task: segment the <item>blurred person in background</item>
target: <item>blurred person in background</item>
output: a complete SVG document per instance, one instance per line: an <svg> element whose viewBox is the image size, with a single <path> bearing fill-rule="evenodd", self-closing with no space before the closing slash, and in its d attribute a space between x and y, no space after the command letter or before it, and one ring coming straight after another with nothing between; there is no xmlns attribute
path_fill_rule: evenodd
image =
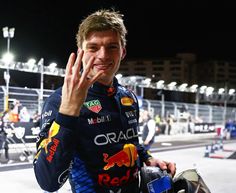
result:
<svg viewBox="0 0 236 193"><path fill-rule="evenodd" d="M14 101L10 106L11 111L9 113L9 122L18 122L19 120L19 112L22 105L21 105L20 101L16 100L14 100Z"/></svg>
<svg viewBox="0 0 236 193"><path fill-rule="evenodd" d="M161 118L159 114L156 114L155 118L154 118L156 125L156 133L157 135L161 134L162 130L161 132Z"/></svg>
<svg viewBox="0 0 236 193"><path fill-rule="evenodd" d="M171 133L172 128L173 124L173 118L170 113L169 115L168 113L167 122L167 134L170 135Z"/></svg>
<svg viewBox="0 0 236 193"><path fill-rule="evenodd" d="M156 124L155 120L151 117L149 112L146 110L145 109L142 113L143 128L142 133L142 137L143 143L145 150L149 150L154 142L156 133Z"/></svg>
<svg viewBox="0 0 236 193"><path fill-rule="evenodd" d="M32 122L34 123L35 127L39 127L40 125L40 120L41 118L39 113L38 110L36 110L32 117Z"/></svg>
<svg viewBox="0 0 236 193"><path fill-rule="evenodd" d="M19 121L22 122L30 122L31 117L29 111L28 113L28 109L26 107L22 107L21 111L20 109L19 117Z"/></svg>
<svg viewBox="0 0 236 193"><path fill-rule="evenodd" d="M5 110L7 111L3 111L0 116L0 157L2 161L2 156L4 153L4 160L5 158L4 162L8 162L9 160L9 155L8 150L9 150L7 138L7 134L5 130L5 116L8 115L9 111L10 110Z"/></svg>

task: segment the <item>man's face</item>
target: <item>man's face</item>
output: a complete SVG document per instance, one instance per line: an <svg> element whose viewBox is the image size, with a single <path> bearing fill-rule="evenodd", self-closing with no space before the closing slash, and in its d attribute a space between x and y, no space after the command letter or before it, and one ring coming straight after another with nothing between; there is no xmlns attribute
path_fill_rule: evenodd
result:
<svg viewBox="0 0 236 193"><path fill-rule="evenodd" d="M143 111L142 115L144 120L147 120L148 118L148 111L144 110L146 111Z"/></svg>
<svg viewBox="0 0 236 193"><path fill-rule="evenodd" d="M126 52L125 48L121 46L121 42L120 37L116 32L109 30L108 31L92 32L91 32L83 43L82 46L83 51L84 49L83 64L84 68L87 64L91 56L95 58L93 66L89 74L89 77L93 77L95 75L101 70L105 71L104 72L100 78L99 77L98 81L106 85L112 84L111 83L115 74L118 70L120 65L120 61L124 58Z"/></svg>

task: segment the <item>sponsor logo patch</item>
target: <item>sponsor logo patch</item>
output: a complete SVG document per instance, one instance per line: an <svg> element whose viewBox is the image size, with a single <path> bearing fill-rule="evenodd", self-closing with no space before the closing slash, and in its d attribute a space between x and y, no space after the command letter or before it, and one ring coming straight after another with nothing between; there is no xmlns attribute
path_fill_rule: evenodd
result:
<svg viewBox="0 0 236 193"><path fill-rule="evenodd" d="M138 122L137 119L131 119L133 120L129 120L128 123L129 124L133 124Z"/></svg>
<svg viewBox="0 0 236 193"><path fill-rule="evenodd" d="M113 132L109 133L101 134L97 135L94 139L94 143L99 146L115 143L119 143L122 140L128 140L133 138L137 138L138 137L138 133L137 133L136 129L132 128L130 128L125 131L121 131L118 133Z"/></svg>
<svg viewBox="0 0 236 193"><path fill-rule="evenodd" d="M94 118L88 118L88 121L89 125L93 124L97 124L106 122L110 122L111 120L111 116L109 115L105 115L107 116L102 116Z"/></svg>
<svg viewBox="0 0 236 193"><path fill-rule="evenodd" d="M85 102L84 105L91 111L96 113L100 112L102 108L101 104L99 100L93 100L91 101Z"/></svg>
<svg viewBox="0 0 236 193"><path fill-rule="evenodd" d="M136 110L132 110L134 111L129 111L125 112L126 117L129 118L135 118L136 116Z"/></svg>
<svg viewBox="0 0 236 193"><path fill-rule="evenodd" d="M112 186L120 186L125 184L129 181L131 176L130 175L130 170L127 170L126 175L124 176L118 177L114 177L112 178L109 174L103 173L105 174L99 174L98 177L98 181L99 185L104 186L104 185L109 187Z"/></svg>
<svg viewBox="0 0 236 193"><path fill-rule="evenodd" d="M42 115L42 119L46 118L47 117L52 115L52 110L51 110L44 112Z"/></svg>
<svg viewBox="0 0 236 193"><path fill-rule="evenodd" d="M121 104L125 106L129 106L133 105L134 101L132 98L128 97L122 97L121 100Z"/></svg>
<svg viewBox="0 0 236 193"><path fill-rule="evenodd" d="M46 158L48 161L49 162L51 163L54 157L54 155L60 142L58 139L54 138L52 140L53 144L50 146L49 150L49 154Z"/></svg>
<svg viewBox="0 0 236 193"><path fill-rule="evenodd" d="M132 144L125 144L122 150L110 156L106 153L103 154L105 164L106 163L107 163L104 167L103 169L105 170L109 170L110 168L115 166L116 164L118 167L127 166L125 167L130 167L134 166L137 159L137 151L136 147Z"/></svg>
<svg viewBox="0 0 236 193"><path fill-rule="evenodd" d="M45 149L45 152L48 153L48 145L52 142L53 142L53 140L52 140L53 138L54 137L58 134L60 126L55 122L54 121L49 131L48 138L44 139L40 144L40 147ZM55 141L54 142L56 142L57 146L58 145L57 141Z"/></svg>

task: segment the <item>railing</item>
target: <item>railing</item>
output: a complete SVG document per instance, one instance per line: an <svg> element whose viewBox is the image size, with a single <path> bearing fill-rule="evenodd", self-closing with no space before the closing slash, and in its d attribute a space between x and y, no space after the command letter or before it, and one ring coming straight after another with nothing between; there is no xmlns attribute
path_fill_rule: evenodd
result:
<svg viewBox="0 0 236 193"><path fill-rule="evenodd" d="M173 102L165 101L164 106L164 118L165 118L170 114L177 118L180 111L183 107L184 107L187 112L189 112L192 117L195 118L198 118L202 120L202 122L214 123L218 125L223 125L224 121L224 117L223 110L224 112L224 107L220 106L206 105L200 105L199 103L197 108L196 104L190 103L185 103ZM158 100L143 100L143 107L148 108L151 112L154 117L157 114L161 115L162 113L162 102ZM226 114L226 120L236 120L236 108L231 107L227 107ZM196 109L198 109L198 113L197 117L196 116Z"/></svg>
<svg viewBox="0 0 236 193"><path fill-rule="evenodd" d="M164 101L164 106L162 109L162 101L156 100L150 100L144 99L142 105L150 110L153 116L157 114L161 115L163 110L164 117L167 117L169 113L177 117L180 109L184 107L194 118L199 117L204 122L219 124L224 124L224 107L221 106L205 105L198 104L198 105L191 103L183 103ZM30 113L34 113L38 109L39 103L39 97L40 89L29 88L13 87L9 87L9 101L19 100L22 106L26 106ZM236 108L231 107L227 107L226 114L226 120L236 120ZM0 111L3 111L4 105L4 90L5 86L0 86ZM54 90L44 90L43 97L44 101Z"/></svg>
<svg viewBox="0 0 236 193"><path fill-rule="evenodd" d="M35 113L36 109L37 111L40 104L39 100L40 94L40 89L29 88L15 87L9 87L9 104L13 103L16 99L17 100L21 103L22 106L26 107L31 114ZM0 86L0 111L3 111L4 107L4 96L5 86ZM53 90L47 90L45 89L43 93L43 97L44 101L52 92L53 94Z"/></svg>

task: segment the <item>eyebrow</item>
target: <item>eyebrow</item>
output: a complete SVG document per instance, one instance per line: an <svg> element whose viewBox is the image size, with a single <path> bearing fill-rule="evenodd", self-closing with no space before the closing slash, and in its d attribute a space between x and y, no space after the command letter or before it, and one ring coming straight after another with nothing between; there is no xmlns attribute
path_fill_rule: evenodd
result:
<svg viewBox="0 0 236 193"><path fill-rule="evenodd" d="M91 46L97 46L99 44L95 43L87 43L86 47ZM110 42L105 45L119 45L119 43L117 42Z"/></svg>

